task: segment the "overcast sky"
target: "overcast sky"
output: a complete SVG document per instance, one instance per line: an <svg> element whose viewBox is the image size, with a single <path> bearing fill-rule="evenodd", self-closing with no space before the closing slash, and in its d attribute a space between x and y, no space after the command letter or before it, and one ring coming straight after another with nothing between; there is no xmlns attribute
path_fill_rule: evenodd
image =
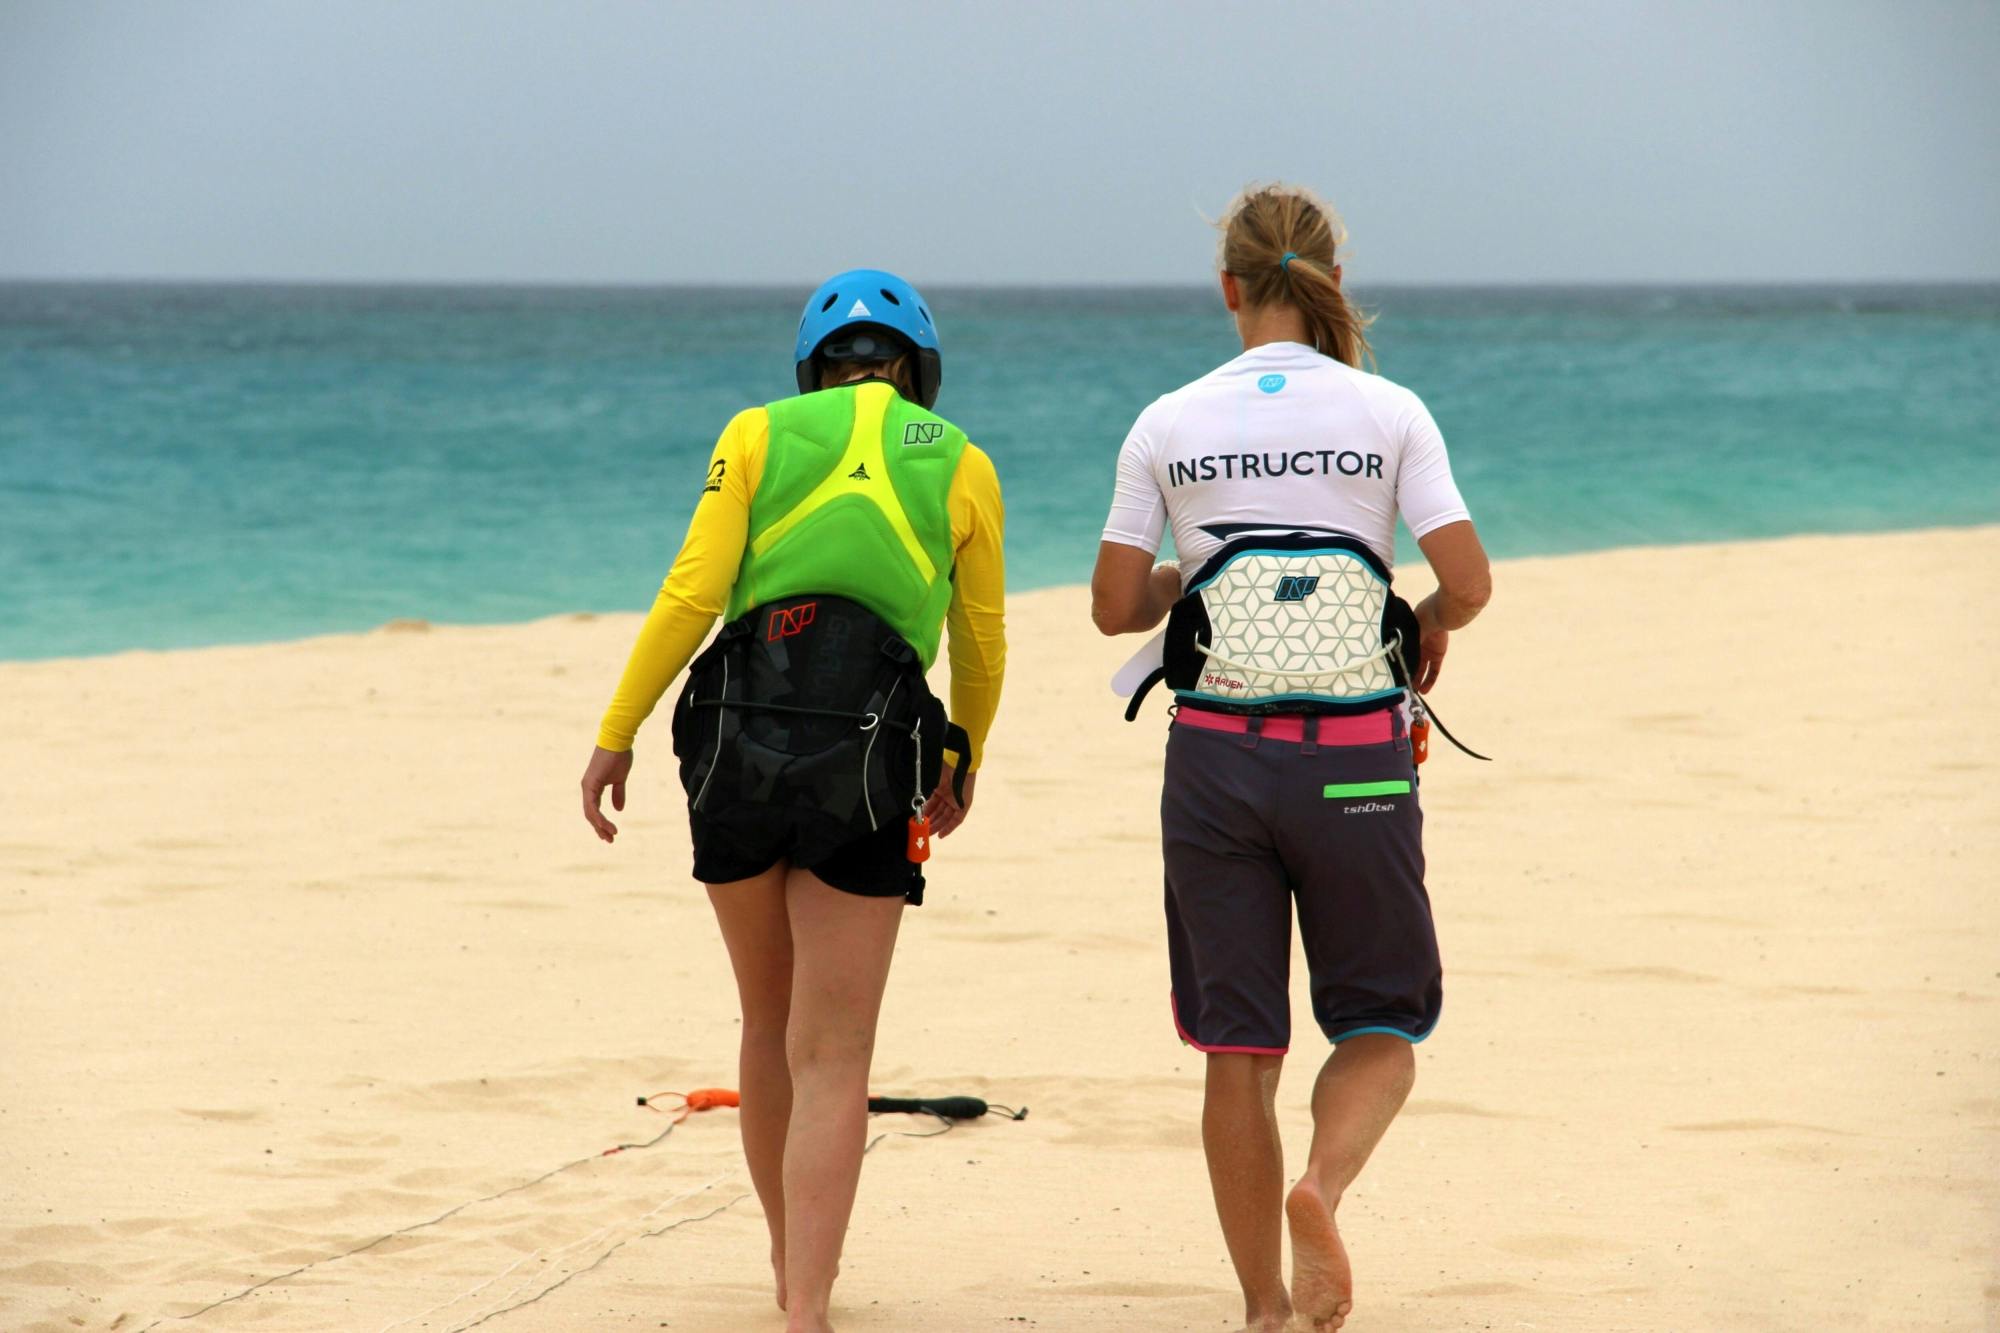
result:
<svg viewBox="0 0 2000 1333"><path fill-rule="evenodd" d="M371 280L807 283L854 263L893 266L920 283L1205 281L1214 243L1205 223L1246 180L1310 182L1339 205L1353 233L1348 275L1359 283L2000 279L2000 0L1774 0L1534 3L1097 3L677 4L431 0L203 3L0 0L0 275Z"/></svg>

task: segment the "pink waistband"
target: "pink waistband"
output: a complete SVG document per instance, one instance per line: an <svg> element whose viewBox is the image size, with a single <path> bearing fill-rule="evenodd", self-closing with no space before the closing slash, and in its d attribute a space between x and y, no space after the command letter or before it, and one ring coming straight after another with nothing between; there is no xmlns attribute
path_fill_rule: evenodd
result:
<svg viewBox="0 0 2000 1333"><path fill-rule="evenodd" d="M1308 717L1296 714L1267 715L1260 718L1259 736L1274 741L1298 743L1305 741L1307 722L1317 723L1316 743L1331 746L1371 745L1388 743L1394 739L1392 711L1385 710L1354 716L1330 716ZM1251 720L1248 716L1210 711L1183 704L1175 715L1177 724L1235 734L1247 734Z"/></svg>

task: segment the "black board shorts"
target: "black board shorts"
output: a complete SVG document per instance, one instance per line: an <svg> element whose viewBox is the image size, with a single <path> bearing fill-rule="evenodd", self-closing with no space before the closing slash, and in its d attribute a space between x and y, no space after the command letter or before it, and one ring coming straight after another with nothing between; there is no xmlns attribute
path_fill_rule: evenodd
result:
<svg viewBox="0 0 2000 1333"><path fill-rule="evenodd" d="M921 902L924 882L920 867L908 859L906 822L898 819L807 861L798 860L796 836L784 816L765 807L749 807L745 818L690 812L690 824L694 853L693 877L704 884L725 884L757 876L782 860L808 871L838 891L865 897L907 897L913 905Z"/></svg>
<svg viewBox="0 0 2000 1333"><path fill-rule="evenodd" d="M1387 1033L1416 1043L1431 1033L1441 1011L1441 965L1424 877L1421 813L1410 746L1398 723L1386 744L1312 744L1198 728L1181 719L1170 730L1161 803L1173 1017L1182 1040L1207 1053L1283 1054L1290 1043L1290 932L1294 901L1309 969L1312 1011L1323 1033L1334 1043L1365 1033Z"/></svg>

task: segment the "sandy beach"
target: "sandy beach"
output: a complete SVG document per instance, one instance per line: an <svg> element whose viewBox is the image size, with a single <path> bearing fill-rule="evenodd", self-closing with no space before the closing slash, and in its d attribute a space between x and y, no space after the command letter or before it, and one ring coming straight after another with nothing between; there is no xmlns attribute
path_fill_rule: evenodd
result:
<svg viewBox="0 0 2000 1333"><path fill-rule="evenodd" d="M576 781L638 617L577 617L500 628L404 628L276 645L0 665L0 1328L11 1330L754 1330L781 1326L731 1111L695 1115L655 1146L598 1156L668 1127L637 1095L734 1083L734 992L705 896L687 879L687 831L661 719L639 738L636 782L616 847L599 845L577 814ZM1500 564L1492 610L1456 641L1436 703L1488 765L1439 746L1424 775L1430 880L1447 966L1444 1022L1420 1051L1415 1096L1341 1213L1358 1276L1353 1330L2000 1329L2000 753L1999 527L1606 553ZM1165 709L1125 725L1105 681L1134 644L1096 637L1079 588L1013 598L1009 687L970 823L937 850L928 902L905 920L874 1079L882 1093L973 1093L1031 1114L880 1142L868 1158L834 1311L843 1330L1228 1330L1241 1308L1211 1210L1198 1138L1201 1057L1177 1043L1168 1016L1155 813ZM1282 1115L1292 1161L1303 1161L1308 1080L1324 1049L1301 1002ZM882 1116L878 1131L925 1133L934 1123Z"/></svg>

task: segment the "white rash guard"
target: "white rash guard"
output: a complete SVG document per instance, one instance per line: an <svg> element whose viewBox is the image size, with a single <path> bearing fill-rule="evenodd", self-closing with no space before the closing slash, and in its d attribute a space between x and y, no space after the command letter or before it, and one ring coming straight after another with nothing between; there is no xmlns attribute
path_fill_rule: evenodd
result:
<svg viewBox="0 0 2000 1333"><path fill-rule="evenodd" d="M1395 524L1399 512L1416 538L1469 515L1451 475L1444 442L1430 414L1415 393L1378 376L1349 367L1297 342L1279 342L1255 347L1191 383L1158 399L1142 412L1121 449L1114 498L1102 539L1158 553L1169 520L1185 580L1229 540L1257 531L1332 530L1360 538L1387 563L1393 562Z"/></svg>

